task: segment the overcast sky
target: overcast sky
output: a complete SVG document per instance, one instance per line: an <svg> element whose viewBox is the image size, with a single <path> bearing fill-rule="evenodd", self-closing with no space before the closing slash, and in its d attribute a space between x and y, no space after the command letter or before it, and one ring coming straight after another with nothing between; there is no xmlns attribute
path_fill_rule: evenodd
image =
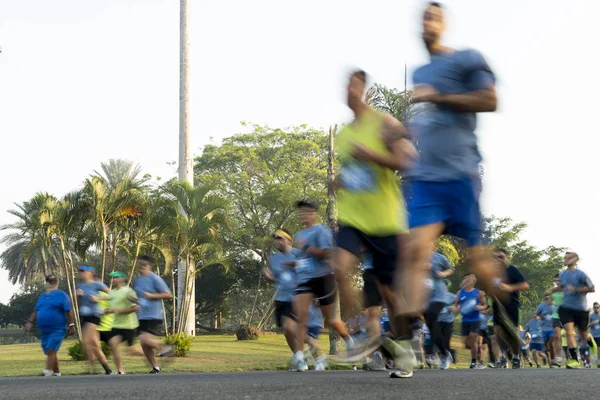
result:
<svg viewBox="0 0 600 400"><path fill-rule="evenodd" d="M0 0L0 167L3 185L0 195L0 225L13 221L5 211L42 190L60 195L79 186L90 173L109 158L126 158L140 163L145 172L168 179L175 171L166 163L177 160L178 142L179 2L174 0ZM600 90L594 47L600 4L597 0L550 1L520 0L448 0L448 46L474 47L483 53L498 76L499 112L481 117L479 131L485 171L483 212L529 223L525 238L537 246L565 246L578 251L582 258L581 268L600 283L600 258L597 253L600 193L596 172L597 94ZM419 36L423 0L339 0L290 2L273 0L226 0L211 2L191 2L191 121L193 145L198 153L203 145L240 131L240 120L280 127L304 123L323 128L351 117L344 103L344 85L348 68L362 67L378 82L403 89L405 62L409 71L428 60ZM16 288L8 283L5 271L0 271L0 301L7 302Z"/></svg>

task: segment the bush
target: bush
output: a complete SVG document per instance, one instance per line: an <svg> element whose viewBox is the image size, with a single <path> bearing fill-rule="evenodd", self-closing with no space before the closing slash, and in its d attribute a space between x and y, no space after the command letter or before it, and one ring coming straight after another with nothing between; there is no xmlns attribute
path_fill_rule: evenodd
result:
<svg viewBox="0 0 600 400"><path fill-rule="evenodd" d="M75 361L85 361L85 355L83 349L82 343L79 341L75 341L68 349L68 353L71 358ZM101 341L101 347L104 354L108 359L111 353L107 344Z"/></svg>
<svg viewBox="0 0 600 400"><path fill-rule="evenodd" d="M244 324L239 327L236 332L236 336L238 340L257 340L261 332L259 329L253 326L246 324Z"/></svg>
<svg viewBox="0 0 600 400"><path fill-rule="evenodd" d="M192 345L193 338L185 333L175 334L169 335L163 339L165 344L173 346L173 348L177 357L185 357L190 350Z"/></svg>

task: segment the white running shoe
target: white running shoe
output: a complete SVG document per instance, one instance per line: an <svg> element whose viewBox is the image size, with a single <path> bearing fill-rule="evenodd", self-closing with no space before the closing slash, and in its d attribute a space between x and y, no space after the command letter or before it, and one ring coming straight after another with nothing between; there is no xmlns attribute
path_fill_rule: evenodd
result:
<svg viewBox="0 0 600 400"><path fill-rule="evenodd" d="M325 371L327 366L327 359L325 356L321 356L316 359L315 362L314 370L317 371Z"/></svg>
<svg viewBox="0 0 600 400"><path fill-rule="evenodd" d="M42 372L41 376L46 376L44 377L51 376L52 376L53 372L50 370L46 370L46 369Z"/></svg>
<svg viewBox="0 0 600 400"><path fill-rule="evenodd" d="M54 373L53 376L57 376L58 377L62 376L60 372L56 372L58 373Z"/></svg>
<svg viewBox="0 0 600 400"><path fill-rule="evenodd" d="M372 371L385 371L386 369L385 363L383 357L381 353L377 351L377 352L373 353L373 354L371 359L372 360L365 364L365 368L364 369Z"/></svg>
<svg viewBox="0 0 600 400"><path fill-rule="evenodd" d="M389 376L391 377L389 378L411 378L413 375L413 371L412 369L409 371L405 371L401 370L390 372Z"/></svg>
<svg viewBox="0 0 600 400"><path fill-rule="evenodd" d="M441 361L440 368L441 370L445 370L449 369L450 365L453 361L453 358L450 352L449 353L448 351L446 355L441 357Z"/></svg>

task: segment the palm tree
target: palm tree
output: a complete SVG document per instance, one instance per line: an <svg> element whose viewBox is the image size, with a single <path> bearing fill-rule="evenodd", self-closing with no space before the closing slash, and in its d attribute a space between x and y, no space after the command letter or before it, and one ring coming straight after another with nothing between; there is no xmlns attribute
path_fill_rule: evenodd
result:
<svg viewBox="0 0 600 400"><path fill-rule="evenodd" d="M9 210L8 212L19 219L16 222L2 226L0 230L8 230L13 231L1 239L0 243L7 245L7 249L0 255L1 266L9 272L9 279L14 283L20 283L42 277L51 272L57 272L58 265L57 258L59 251L56 243L52 240L51 217L47 209L47 203L56 200L52 196L46 193L38 193L30 200L25 202L21 205L15 204L18 210Z"/></svg>
<svg viewBox="0 0 600 400"><path fill-rule="evenodd" d="M222 259L217 239L219 232L225 225L224 211L226 204L224 200L216 196L210 194L210 188L203 186L194 188L186 182L172 182L167 189L168 193L172 196L172 209L178 213L175 221L176 245L179 259L185 260L187 267L185 285L185 292L182 298L178 299L179 303L178 309L179 313L177 332L187 330L189 334L195 334L194 329L188 329L195 326L195 280L197 269L218 263L225 264ZM178 270L178 275L185 272Z"/></svg>
<svg viewBox="0 0 600 400"><path fill-rule="evenodd" d="M97 244L101 246L102 256L101 276L103 280L107 262L107 254L110 248L112 256L111 265L113 271L115 267L118 247L125 239L125 235L123 222L125 218L136 215L138 204L142 201L146 186L147 176L139 177L141 170L139 166L125 160L110 160L109 163L100 164L104 174L97 173L85 181L83 190L85 197L89 214L88 218L93 222L97 237Z"/></svg>
<svg viewBox="0 0 600 400"><path fill-rule="evenodd" d="M415 115L417 110L411 102L412 91L400 91L394 88L389 88L386 86L381 84L375 83L367 90L365 101L368 105L379 111L387 113L391 115L401 122L406 125L409 120Z"/></svg>

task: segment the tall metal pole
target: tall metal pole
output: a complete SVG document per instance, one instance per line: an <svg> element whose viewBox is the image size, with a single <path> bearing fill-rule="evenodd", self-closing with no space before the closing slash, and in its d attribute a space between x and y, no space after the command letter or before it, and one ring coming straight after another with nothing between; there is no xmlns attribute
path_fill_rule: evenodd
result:
<svg viewBox="0 0 600 400"><path fill-rule="evenodd" d="M179 111L179 179L193 185L193 173L191 139L189 129L189 120L190 116L189 105L189 0L180 0L180 76ZM188 315L185 321L183 331L194 336L195 330L195 265L187 265L185 258L178 261L178 289L179 313L180 317ZM190 307L184 312L180 306L185 306ZM189 274L193 274L187 279L188 283L186 288L186 278ZM189 296L189 300L184 300L185 296Z"/></svg>

